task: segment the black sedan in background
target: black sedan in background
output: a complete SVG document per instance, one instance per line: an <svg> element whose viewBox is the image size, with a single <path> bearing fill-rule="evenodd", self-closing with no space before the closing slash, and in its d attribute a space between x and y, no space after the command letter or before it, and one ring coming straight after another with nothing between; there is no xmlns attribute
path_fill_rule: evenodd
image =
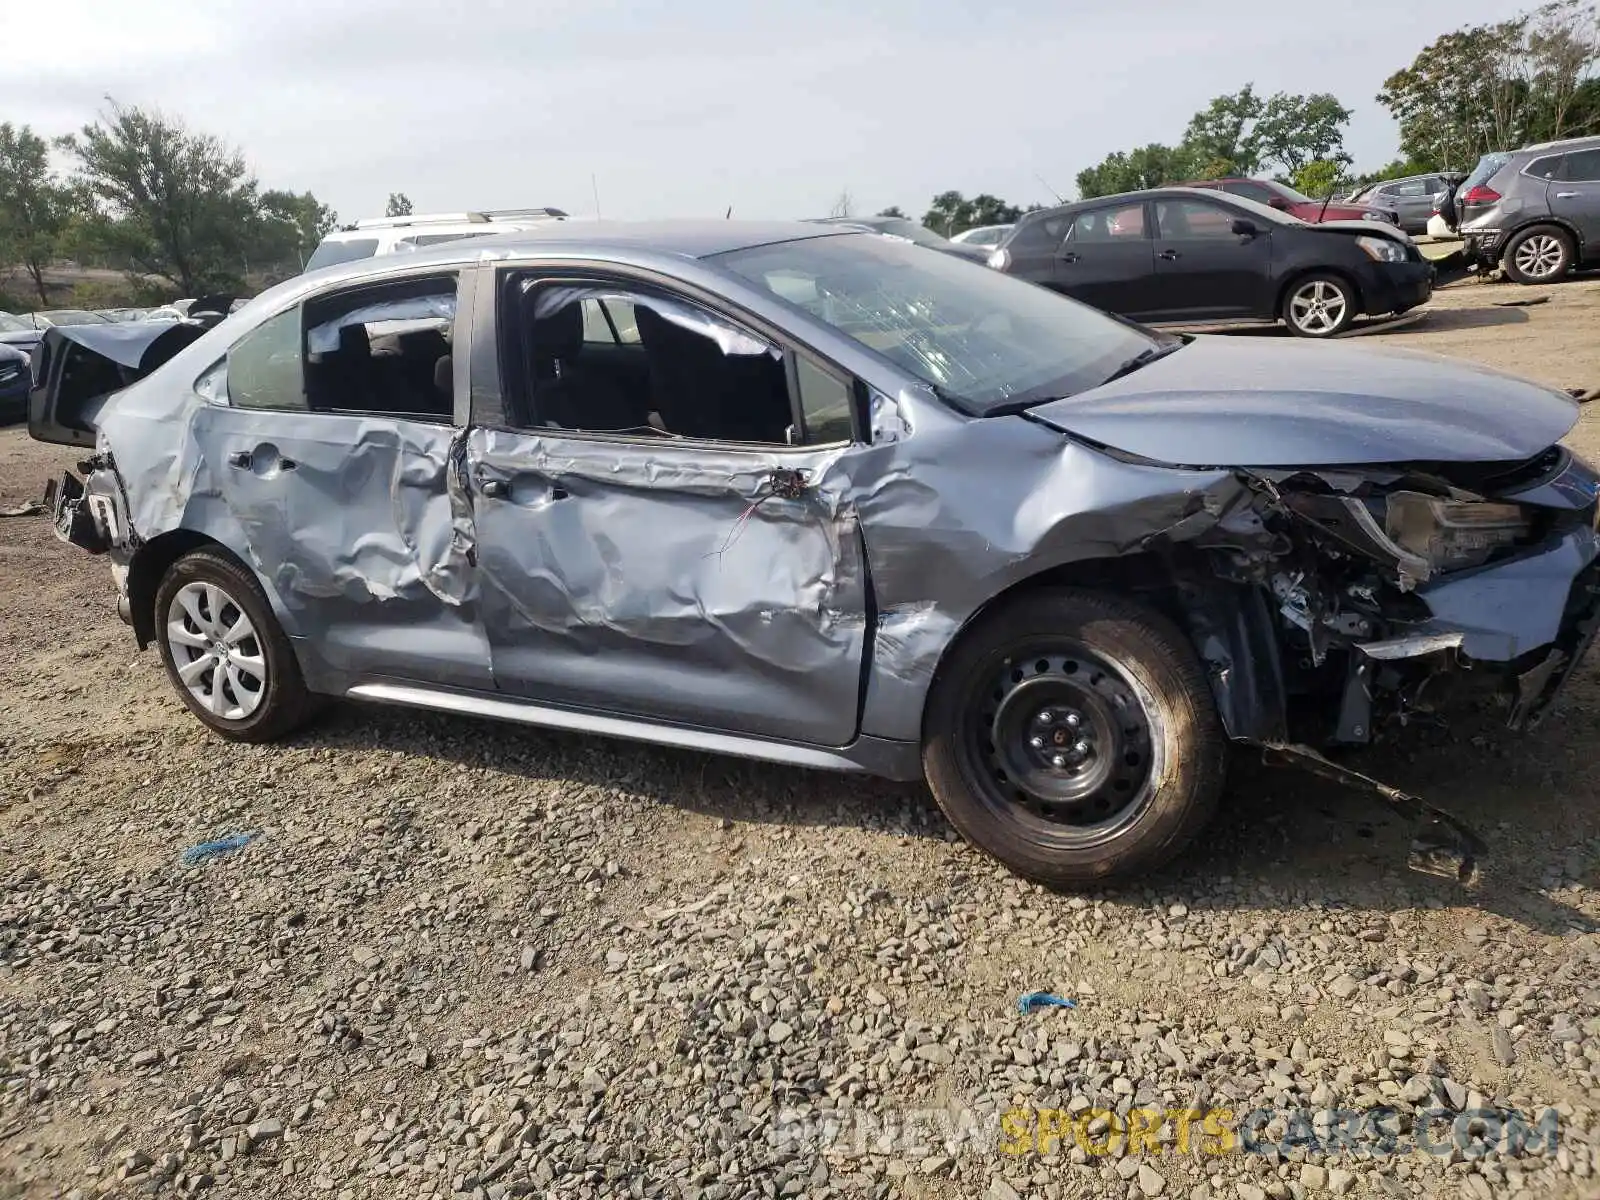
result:
<svg viewBox="0 0 1600 1200"><path fill-rule="evenodd" d="M1357 316L1405 312L1429 299L1435 272L1408 236L1393 227L1367 221L1311 223L1246 199L1197 189L1164 188L1095 199L1026 214L988 261L991 267L1056 290L1100 309L1150 324L1282 320L1301 337L1331 337L1345 331Z"/></svg>

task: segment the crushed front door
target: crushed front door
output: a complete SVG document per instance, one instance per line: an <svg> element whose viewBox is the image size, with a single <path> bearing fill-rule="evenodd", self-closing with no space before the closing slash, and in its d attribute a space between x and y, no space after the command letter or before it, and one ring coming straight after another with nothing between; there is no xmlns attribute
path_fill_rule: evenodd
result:
<svg viewBox="0 0 1600 1200"><path fill-rule="evenodd" d="M559 431L517 432L479 428L468 434L467 471L473 497L478 578L495 682L505 692L550 702L811 744L844 746L857 732L866 608L863 555L854 513L843 501L852 449L779 450L588 438Z"/></svg>

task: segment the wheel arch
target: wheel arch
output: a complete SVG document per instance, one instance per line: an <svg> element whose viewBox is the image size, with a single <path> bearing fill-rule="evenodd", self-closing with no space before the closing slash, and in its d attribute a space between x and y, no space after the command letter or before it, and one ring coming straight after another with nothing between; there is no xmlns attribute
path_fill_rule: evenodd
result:
<svg viewBox="0 0 1600 1200"><path fill-rule="evenodd" d="M1143 552L1119 556L1084 559L1048 568L1014 581L993 594L964 620L941 649L922 699L919 727L926 731L930 697L956 647L993 613L1020 595L1043 590L1072 588L1117 594L1145 603L1168 618L1186 635L1204 666L1224 727L1232 740L1281 741L1287 730L1287 707L1283 673L1271 610L1261 590L1182 568L1159 553Z"/></svg>
<svg viewBox="0 0 1600 1200"><path fill-rule="evenodd" d="M1512 239L1522 234L1541 227L1549 227L1559 230L1572 240L1575 253L1575 266L1584 261L1584 251L1589 248L1580 230L1564 218L1553 214L1548 214L1526 220L1507 232L1501 244L1501 257Z"/></svg>
<svg viewBox="0 0 1600 1200"><path fill-rule="evenodd" d="M180 528L162 534L143 543L130 560L127 578L128 615L139 649L144 650L156 639L155 598L161 582L174 563L195 550L206 550L224 557L260 579L251 565L223 543L207 535L193 530Z"/></svg>
<svg viewBox="0 0 1600 1200"><path fill-rule="evenodd" d="M1273 314L1276 319L1282 320L1284 307L1293 288L1310 276L1319 275L1332 275L1351 288L1357 303L1357 314L1368 315L1366 309L1367 301L1356 275L1348 269L1340 266L1309 265L1296 268L1287 274L1278 289Z"/></svg>

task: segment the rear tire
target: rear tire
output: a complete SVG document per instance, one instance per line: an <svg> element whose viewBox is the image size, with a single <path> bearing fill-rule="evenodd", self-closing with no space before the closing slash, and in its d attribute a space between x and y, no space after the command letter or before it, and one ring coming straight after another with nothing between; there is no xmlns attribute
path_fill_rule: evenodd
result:
<svg viewBox="0 0 1600 1200"><path fill-rule="evenodd" d="M307 690L295 654L254 576L231 559L211 550L196 550L180 558L168 569L156 592L154 614L156 637L167 673L182 700L201 721L226 740L265 743L283 736L316 714L322 703Z"/></svg>
<svg viewBox="0 0 1600 1200"><path fill-rule="evenodd" d="M1315 273L1296 280L1285 293L1280 315L1292 333L1298 336L1313 338L1331 338L1347 330L1358 313L1359 302L1355 287L1341 277L1330 273Z"/></svg>
<svg viewBox="0 0 1600 1200"><path fill-rule="evenodd" d="M1501 255L1502 268L1509 279L1524 285L1549 283L1561 279L1571 270L1575 259L1575 247L1569 233L1555 226L1535 226L1515 233L1507 243Z"/></svg>
<svg viewBox="0 0 1600 1200"><path fill-rule="evenodd" d="M1181 852L1212 818L1224 780L1228 742L1204 671L1189 641L1161 614L1123 598L1086 591L1052 589L1022 595L990 612L951 649L934 682L925 719L923 762L930 789L949 820L965 838L1021 875L1054 888L1080 888L1153 870Z"/></svg>

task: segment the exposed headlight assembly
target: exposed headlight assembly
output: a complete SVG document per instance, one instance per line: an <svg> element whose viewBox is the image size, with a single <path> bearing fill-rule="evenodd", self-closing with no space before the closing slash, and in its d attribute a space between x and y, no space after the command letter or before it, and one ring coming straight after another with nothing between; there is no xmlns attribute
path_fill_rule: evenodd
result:
<svg viewBox="0 0 1600 1200"><path fill-rule="evenodd" d="M1406 258L1405 248L1394 240L1384 237L1360 236L1356 240L1359 247L1374 260L1382 262L1403 262Z"/></svg>
<svg viewBox="0 0 1600 1200"><path fill-rule="evenodd" d="M997 270L1004 271L1009 267L1011 257L1008 250L1001 248L997 248L989 254L986 265Z"/></svg>
<svg viewBox="0 0 1600 1200"><path fill-rule="evenodd" d="M1393 543L1427 562L1432 571L1445 572L1480 565L1496 551L1516 544L1530 533L1530 520L1524 507L1514 504L1443 499L1417 492L1399 491L1387 495L1384 531Z"/></svg>

